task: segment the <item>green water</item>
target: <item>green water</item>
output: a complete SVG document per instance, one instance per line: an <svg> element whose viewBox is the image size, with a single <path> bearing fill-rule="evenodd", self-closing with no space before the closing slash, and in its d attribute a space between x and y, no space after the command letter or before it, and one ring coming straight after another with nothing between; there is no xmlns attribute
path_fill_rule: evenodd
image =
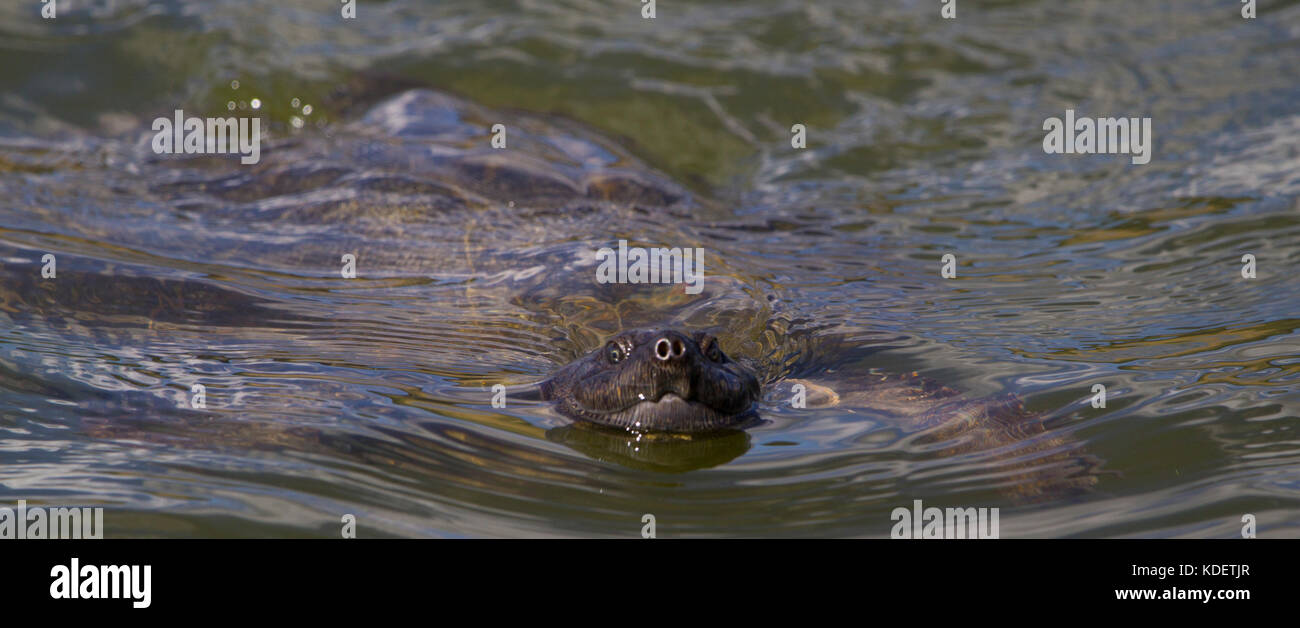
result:
<svg viewBox="0 0 1300 628"><path fill-rule="evenodd" d="M57 19L41 20L39 1L11 0L0 12L0 504L105 505L107 536L337 536L342 513L356 514L362 536L639 536L644 513L656 515L659 536L888 536L891 509L912 505L1001 507L1001 536L1238 537L1243 514L1256 515L1260 536L1300 535L1300 205L1300 2L1261 2L1257 19L1243 20L1233 2L963 2L954 21L939 17L940 2L659 2L655 20L642 19L638 2L361 2L352 21L323 1L61 2ZM650 465L630 463L619 442L580 443L541 403L490 404L490 385L536 382L619 327L659 324L716 329L729 353L789 360L799 375L916 371L973 395L1016 393L1060 435L1102 463L1092 492L1027 504L1008 499L997 452L942 457L883 419L841 409L797 410L768 394L760 426ZM496 203L470 212L424 207L416 195L387 207L357 202L326 168L425 176L423 161L348 161L375 143L416 156L428 138L395 139L401 118L370 113L356 78L380 74L464 98L456 129L522 128L515 150L549 163L567 149L576 170L595 166L642 174L689 197L684 212L543 212ZM293 182L254 191L233 161L194 166L149 153L150 123L181 108L189 115L226 116L231 102L239 115L261 115L268 138L267 168L298 166ZM563 264L621 238L706 248L710 288L697 298L592 288L588 270ZM1055 156L1042 151L1044 120L1070 109L1087 116L1151 117L1154 137L1150 164L1134 166L1127 155ZM359 280L338 277L338 252L361 250ZM205 411L182 408L196 381L207 387ZM59 256L59 278L41 283L42 254ZM791 125L806 125L807 149L791 149ZM957 279L939 277L944 253L957 256ZM1097 383L1109 392L1105 409L1088 404ZM1256 256L1256 278L1241 277L1244 254ZM231 175L229 190L191 185ZM472 145L470 134L437 141Z"/></svg>

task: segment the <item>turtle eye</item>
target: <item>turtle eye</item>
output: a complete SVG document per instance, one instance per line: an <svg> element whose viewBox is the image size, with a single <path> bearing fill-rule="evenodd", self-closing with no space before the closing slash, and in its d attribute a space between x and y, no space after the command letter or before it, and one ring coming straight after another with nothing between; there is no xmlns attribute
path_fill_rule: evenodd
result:
<svg viewBox="0 0 1300 628"><path fill-rule="evenodd" d="M722 362L722 354L716 342L717 341L711 341L708 346L705 352L707 357L714 362Z"/></svg>
<svg viewBox="0 0 1300 628"><path fill-rule="evenodd" d="M624 351L619 345L611 341L606 346L606 356L611 363L619 363L624 357Z"/></svg>

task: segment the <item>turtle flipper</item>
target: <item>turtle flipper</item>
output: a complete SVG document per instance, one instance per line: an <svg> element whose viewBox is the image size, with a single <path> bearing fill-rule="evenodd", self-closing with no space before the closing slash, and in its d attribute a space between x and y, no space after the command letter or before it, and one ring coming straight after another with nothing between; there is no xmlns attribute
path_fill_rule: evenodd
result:
<svg viewBox="0 0 1300 628"><path fill-rule="evenodd" d="M979 464L997 476L996 485L1014 501L1021 502L1063 497L1084 493L1096 484L1100 460L1081 451L1078 443L1045 428L1042 415L1027 410L1022 400L1012 393L975 399L916 373L882 374L873 372L862 378L825 385L805 380L788 380L782 383L781 391L789 383L803 384L807 393L807 408L837 407L862 409L871 413L893 418L904 430L915 433L914 441L941 458L972 454L983 456Z"/></svg>
<svg viewBox="0 0 1300 628"><path fill-rule="evenodd" d="M969 399L959 398L936 405L925 413L919 423L924 426L918 442L942 444L939 453L947 457L977 452L990 452L990 472L1001 476L997 484L1015 502L1030 502L1062 498L1082 494L1095 487L1100 459L1083 452L1079 443L1045 429L1042 415L1028 411L1017 395L1006 394L990 397Z"/></svg>
<svg viewBox="0 0 1300 628"><path fill-rule="evenodd" d="M772 396L784 400L789 400L793 405L797 399L802 400L804 408L826 408L838 406L841 402L840 396L831 388L809 380L792 378L781 382Z"/></svg>

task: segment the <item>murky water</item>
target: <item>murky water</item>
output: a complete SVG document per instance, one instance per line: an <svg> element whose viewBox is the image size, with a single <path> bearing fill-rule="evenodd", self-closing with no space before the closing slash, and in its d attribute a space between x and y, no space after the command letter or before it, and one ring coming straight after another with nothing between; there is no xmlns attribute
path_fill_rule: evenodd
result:
<svg viewBox="0 0 1300 628"><path fill-rule="evenodd" d="M55 20L39 19L39 1L0 5L0 503L105 505L107 536L337 536L342 513L356 514L362 536L639 535L643 513L656 515L659 536L885 536L896 506L1001 506L1001 536L1238 536L1242 514L1255 514L1261 536L1300 535L1300 72L1300 2L1264 2L1252 21L1227 2L960 2L957 20L941 20L938 2L670 2L644 21L635 2L362 2L353 21L319 2L66 2ZM767 381L914 371L976 396L1015 392L1063 439L1100 462L1092 491L1025 503L1009 498L1004 451L945 456L885 419L841 408L796 410L771 391L760 409L766 422L743 433L684 443L640 442L570 429L543 404L520 398L494 409L491 386L533 383L619 329L661 323L714 330L729 353L750 358ZM230 116L228 108L264 119L262 164L241 167L236 157L157 156L149 148L156 116ZM620 240L705 250L705 291L593 283L593 253ZM1087 116L1151 117L1154 139L1151 163L1134 166L1127 155L1051 156L1042 150L1044 120L1070 109ZM508 158L486 145L493 123L510 126ZM808 149L791 149L791 125L806 124ZM356 255L357 279L340 277L341 255ZM957 257L957 278L940 278L941 256ZM1108 390L1105 409L1089 404L1096 383ZM42 279L43 255L55 255L57 276ZM191 408L194 384L204 386L206 408ZM1257 277L1242 278L1245 254L1256 257ZM409 93L394 76L438 91Z"/></svg>

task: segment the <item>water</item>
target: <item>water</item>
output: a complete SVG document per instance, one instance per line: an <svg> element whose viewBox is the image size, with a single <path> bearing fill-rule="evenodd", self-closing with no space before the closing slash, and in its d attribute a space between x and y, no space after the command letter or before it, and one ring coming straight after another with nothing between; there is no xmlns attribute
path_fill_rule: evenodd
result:
<svg viewBox="0 0 1300 628"><path fill-rule="evenodd" d="M1268 2L1251 21L1223 2L961 2L957 21L940 20L937 3L669 2L643 21L634 2L394 2L360 5L354 21L314 2L118 2L61 3L58 19L39 20L39 2L5 2L0 18L0 503L105 505L107 536L336 536L342 513L356 514L362 536L635 536L651 512L662 536L885 536L896 506L1000 506L1002 536L1238 536L1243 514L1255 514L1261 536L1300 535L1300 296L1292 271L1300 257L1300 2ZM491 407L490 385L535 382L621 327L666 323L718 329L728 353L755 357L769 378L915 371L976 396L1015 392L1062 437L1103 463L1090 493L1022 504L1008 497L998 451L944 457L887 421L843 409L795 410L768 394L762 426L690 449L577 436L538 402ZM512 125L511 149L572 172L628 172L687 199L669 213L509 205L503 196L473 207L431 206L433 194L391 177L448 178L415 155L433 140L351 98L355 77L380 71L461 96L467 103L452 116L405 122L448 132L437 141L469 150L495 121ZM255 97L271 138L263 169L294 173L257 189L233 159L159 158L148 150L149 123L182 107L188 115L248 115ZM706 292L697 298L668 290L599 290L577 259L622 238L706 249ZM1136 167L1126 155L1054 156L1042 152L1043 121L1073 108L1079 115L1152 117L1152 162ZM357 251L359 279L339 278L339 254ZM183 408L195 382L206 386L207 409ZM790 125L807 125L808 149L790 149ZM57 255L58 278L40 280L42 254ZM957 279L938 276L945 252L958 258ZM1095 383L1107 386L1107 408L1088 405ZM1243 254L1256 256L1257 278L1242 278ZM357 196L364 184L396 196Z"/></svg>

